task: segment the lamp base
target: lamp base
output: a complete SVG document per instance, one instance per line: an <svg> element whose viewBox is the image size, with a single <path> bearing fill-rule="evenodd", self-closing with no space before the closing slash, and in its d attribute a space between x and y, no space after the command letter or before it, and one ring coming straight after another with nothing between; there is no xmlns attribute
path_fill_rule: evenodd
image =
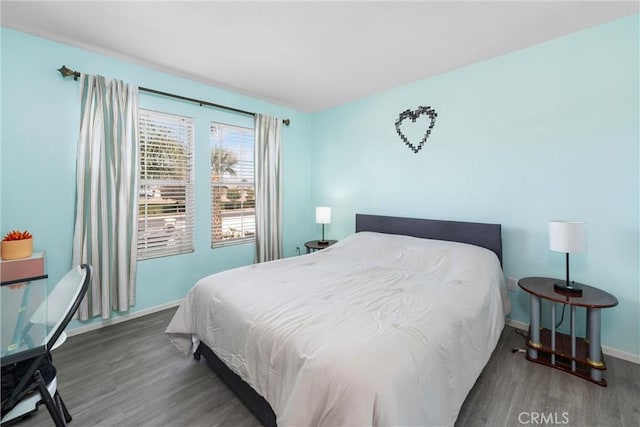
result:
<svg viewBox="0 0 640 427"><path fill-rule="evenodd" d="M573 282L568 283L565 281L554 282L554 290L559 293L566 294L573 296L581 296L583 292L582 289Z"/></svg>
<svg viewBox="0 0 640 427"><path fill-rule="evenodd" d="M329 243L329 241L321 240L317 241L317 244L320 245L328 245Z"/></svg>

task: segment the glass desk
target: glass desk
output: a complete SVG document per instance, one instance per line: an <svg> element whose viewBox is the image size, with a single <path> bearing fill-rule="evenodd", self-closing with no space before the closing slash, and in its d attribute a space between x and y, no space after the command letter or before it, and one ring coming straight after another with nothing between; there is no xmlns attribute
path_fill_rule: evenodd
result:
<svg viewBox="0 0 640 427"><path fill-rule="evenodd" d="M9 373L20 362L24 362L28 368L22 376L19 382L12 387L12 392L8 394L8 390L2 390L2 422L12 422L15 418L37 409L36 404L30 400L42 400L45 404L54 424L61 427L65 426L65 420L71 419L66 408L60 405L60 410L51 393L57 395L55 377L51 382L52 386L46 384L39 370L53 343L49 341L51 337L52 328L47 321L48 310L47 303L49 292L47 285L47 275L3 281L0 288L0 325L1 337L0 359L4 376L6 368ZM39 395L29 395L29 390L39 391ZM22 412L23 408L30 408L26 412Z"/></svg>
<svg viewBox="0 0 640 427"><path fill-rule="evenodd" d="M35 277L3 282L2 281L0 295L1 346L0 353L1 366L4 366L47 353L47 337L50 327L46 326L46 322L35 324L30 322L34 316L46 318L47 275Z"/></svg>

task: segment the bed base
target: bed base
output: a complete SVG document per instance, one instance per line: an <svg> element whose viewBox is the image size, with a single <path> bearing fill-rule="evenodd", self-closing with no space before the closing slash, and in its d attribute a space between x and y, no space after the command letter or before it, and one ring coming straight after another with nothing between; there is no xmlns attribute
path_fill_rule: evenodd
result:
<svg viewBox="0 0 640 427"><path fill-rule="evenodd" d="M204 357L208 365L229 387L236 395L251 411L262 424L267 427L273 427L277 426L275 413L267 401L245 382L235 373L227 367L225 363L217 357L213 351L207 346L201 342L193 355L194 359L199 360L201 356Z"/></svg>
<svg viewBox="0 0 640 427"><path fill-rule="evenodd" d="M416 237L467 243L486 248L496 253L502 265L502 251L501 224L490 224L420 219L372 215L356 214L356 232L369 231L392 234L406 235ZM209 366L229 387L251 411L264 426L271 427L277 426L275 413L269 403L235 373L228 368L224 362L220 360L210 348L201 342L194 354L194 359L199 360L202 355Z"/></svg>

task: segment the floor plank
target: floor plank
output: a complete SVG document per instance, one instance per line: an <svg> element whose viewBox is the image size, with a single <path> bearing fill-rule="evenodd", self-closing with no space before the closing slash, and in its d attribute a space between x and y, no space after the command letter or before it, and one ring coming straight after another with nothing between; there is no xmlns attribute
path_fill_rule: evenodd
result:
<svg viewBox="0 0 640 427"><path fill-rule="evenodd" d="M93 426L238 426L242 427L259 426L258 421L209 368L203 360L198 362L180 353L165 336L164 331L176 308L69 338L54 354L54 362L58 369L59 389L73 417L70 427ZM640 426L640 365L609 357L605 374L609 386L604 388L563 372L526 361L523 353L512 353L511 349L524 347L524 339L511 327L506 327L490 360L462 406L456 426L489 426L542 425L532 422L532 417L546 417L547 425L555 423L570 426ZM36 427L53 425L45 408L41 407L38 413L17 425L21 427Z"/></svg>

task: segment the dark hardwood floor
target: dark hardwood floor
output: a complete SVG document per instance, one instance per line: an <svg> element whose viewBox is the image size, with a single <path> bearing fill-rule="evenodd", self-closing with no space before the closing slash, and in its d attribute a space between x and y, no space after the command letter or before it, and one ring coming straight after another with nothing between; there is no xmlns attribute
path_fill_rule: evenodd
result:
<svg viewBox="0 0 640 427"><path fill-rule="evenodd" d="M203 360L198 362L180 353L165 336L164 330L176 309L171 309L70 338L53 356L58 371L59 389L73 417L70 427L99 426L255 426L260 424L245 407L209 369ZM524 346L523 338L511 327L506 327L490 361L467 398L460 412L456 426L564 425L569 426L640 426L640 365L608 357L605 375L610 387L604 388L560 371L526 361L523 353L512 353L510 349ZM48 426L53 425L45 408L41 405L39 413L15 425L22 427Z"/></svg>

